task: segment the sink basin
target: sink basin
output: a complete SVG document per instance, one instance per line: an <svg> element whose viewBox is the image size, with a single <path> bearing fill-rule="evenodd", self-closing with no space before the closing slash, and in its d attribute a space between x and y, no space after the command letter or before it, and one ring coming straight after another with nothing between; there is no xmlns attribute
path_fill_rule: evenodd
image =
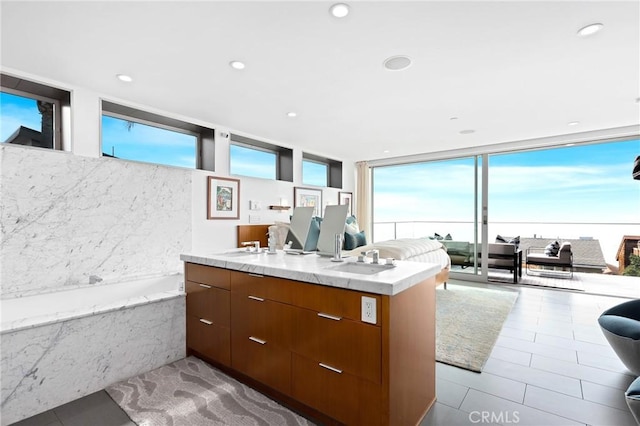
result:
<svg viewBox="0 0 640 426"><path fill-rule="evenodd" d="M343 272L353 273L358 274L371 275L391 269L395 267L395 265L387 265L366 263L354 262L347 262L335 266L327 267L326 269Z"/></svg>

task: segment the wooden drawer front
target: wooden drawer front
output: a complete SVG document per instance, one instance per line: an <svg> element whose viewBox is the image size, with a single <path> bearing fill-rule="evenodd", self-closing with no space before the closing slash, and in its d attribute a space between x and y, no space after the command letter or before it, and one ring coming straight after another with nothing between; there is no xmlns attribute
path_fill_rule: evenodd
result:
<svg viewBox="0 0 640 426"><path fill-rule="evenodd" d="M229 328L203 322L197 317L187 315L186 321L187 323L187 347L204 355L224 365L231 366L231 336Z"/></svg>
<svg viewBox="0 0 640 426"><path fill-rule="evenodd" d="M291 352L269 341L250 335L241 335L234 330L232 341L232 368L265 384L287 395L291 395Z"/></svg>
<svg viewBox="0 0 640 426"><path fill-rule="evenodd" d="M291 347L291 336L292 324L294 316L292 306L264 299L260 300L257 296L246 296L232 291L232 326L234 335L237 335L244 339L253 336L266 341L273 345L277 345L288 351Z"/></svg>
<svg viewBox="0 0 640 426"><path fill-rule="evenodd" d="M246 295L251 295L262 298L275 301L291 304L292 300L292 289L296 282L273 277L235 271L231 271L231 282L232 290L240 292Z"/></svg>
<svg viewBox="0 0 640 426"><path fill-rule="evenodd" d="M369 380L375 383L381 383L381 328L375 326L353 321L346 319L334 319L328 318L322 313L299 308L295 308L295 315L293 323L292 347L294 351L308 358L331 365L350 374Z"/></svg>
<svg viewBox="0 0 640 426"><path fill-rule="evenodd" d="M322 366L318 363L294 353L292 357L292 396L299 401L324 413L347 425L379 425L384 423L381 400L381 387L368 381L363 380L344 372L333 371L331 365Z"/></svg>
<svg viewBox="0 0 640 426"><path fill-rule="evenodd" d="M230 292L210 285L187 281L186 286L187 297L186 298L186 309L188 314L208 320L219 326L230 327Z"/></svg>
<svg viewBox="0 0 640 426"><path fill-rule="evenodd" d="M293 304L302 307L312 310L350 319L356 321L361 321L361 316L362 296L365 296L376 299L377 323L376 325L380 325L381 311L380 295L365 293L319 285L315 285L303 283L296 283Z"/></svg>
<svg viewBox="0 0 640 426"><path fill-rule="evenodd" d="M206 284L216 287L228 290L230 289L230 272L229 270L213 267L191 263L186 263L185 268L186 280L189 281Z"/></svg>

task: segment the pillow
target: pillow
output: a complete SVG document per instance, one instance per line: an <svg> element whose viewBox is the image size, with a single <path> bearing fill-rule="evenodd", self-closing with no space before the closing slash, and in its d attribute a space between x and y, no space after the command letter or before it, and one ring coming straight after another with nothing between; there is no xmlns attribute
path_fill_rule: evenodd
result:
<svg viewBox="0 0 640 426"><path fill-rule="evenodd" d="M520 236L512 237L514 238L504 237L498 234L495 241L497 243L505 243L514 244L516 249L518 249L520 242Z"/></svg>
<svg viewBox="0 0 640 426"><path fill-rule="evenodd" d="M363 230L356 234L352 234L345 232L344 235L344 250L352 250L358 247L366 245L366 238Z"/></svg>
<svg viewBox="0 0 640 426"><path fill-rule="evenodd" d="M350 216L346 218L345 232L349 233L350 234L355 234L359 232L360 232L360 230L356 219L355 216Z"/></svg>
<svg viewBox="0 0 640 426"><path fill-rule="evenodd" d="M320 224L323 218L319 217L313 217L310 226L306 241L304 247L304 251L313 251L317 250L317 245L319 237L320 231Z"/></svg>
<svg viewBox="0 0 640 426"><path fill-rule="evenodd" d="M560 248L560 245L558 241L556 241L549 244L545 247L545 255L550 256L557 256Z"/></svg>
<svg viewBox="0 0 640 426"><path fill-rule="evenodd" d="M444 240L450 241L452 240L452 236L449 234L447 234L444 238Z"/></svg>

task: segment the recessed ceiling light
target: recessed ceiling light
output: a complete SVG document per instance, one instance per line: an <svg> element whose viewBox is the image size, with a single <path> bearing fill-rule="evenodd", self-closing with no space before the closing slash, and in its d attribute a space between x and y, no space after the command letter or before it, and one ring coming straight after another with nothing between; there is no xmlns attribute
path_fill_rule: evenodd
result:
<svg viewBox="0 0 640 426"><path fill-rule="evenodd" d="M120 81L127 82L132 82L133 80L134 79L130 76L125 74L117 74L116 76Z"/></svg>
<svg viewBox="0 0 640 426"><path fill-rule="evenodd" d="M330 12L334 17L338 18L342 18L348 15L349 13L349 7L347 4L341 3L337 3L339 4L335 4L330 8Z"/></svg>
<svg viewBox="0 0 640 426"><path fill-rule="evenodd" d="M391 151L389 150L384 150L383 153L388 153Z"/></svg>
<svg viewBox="0 0 640 426"><path fill-rule="evenodd" d="M573 121L566 124L569 126L575 126L579 124L581 122L577 121Z"/></svg>
<svg viewBox="0 0 640 426"><path fill-rule="evenodd" d="M458 133L462 134L471 134L475 132L475 130L471 129L465 129L467 130L463 130Z"/></svg>
<svg viewBox="0 0 640 426"><path fill-rule="evenodd" d="M403 70L409 67L412 63L411 59L407 56L400 55L398 56L394 56L389 58L385 60L383 64L386 69L394 71Z"/></svg>
<svg viewBox="0 0 640 426"><path fill-rule="evenodd" d="M291 117L292 118L297 116L297 113L295 112L288 112L287 115L287 117Z"/></svg>
<svg viewBox="0 0 640 426"><path fill-rule="evenodd" d="M241 70L245 68L245 64L243 62L237 61L232 61L228 64L233 68L239 70Z"/></svg>
<svg viewBox="0 0 640 426"><path fill-rule="evenodd" d="M602 23L594 23L581 28L577 33L578 35L583 37L588 36L594 34L598 32L602 29L603 25Z"/></svg>

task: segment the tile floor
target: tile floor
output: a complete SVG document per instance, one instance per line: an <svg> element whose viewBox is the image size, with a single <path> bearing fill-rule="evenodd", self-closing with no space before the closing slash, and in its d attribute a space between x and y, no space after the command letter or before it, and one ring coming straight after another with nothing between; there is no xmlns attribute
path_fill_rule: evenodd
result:
<svg viewBox="0 0 640 426"><path fill-rule="evenodd" d="M637 426L624 401L624 391L634 378L620 362L602 335L596 320L602 311L625 300L620 298L549 289L507 286L519 289L520 295L503 328L484 370L481 374L438 363L436 367L437 402L420 426L487 425L533 425L537 426L570 425ZM21 426L114 426L135 425L105 392L101 391L15 424ZM451 281L451 285L466 283ZM493 289L500 285L487 284Z"/></svg>
<svg viewBox="0 0 640 426"><path fill-rule="evenodd" d="M548 426L565 425L637 426L626 405L624 391L635 378L621 363L606 341L597 323L597 318L602 311L627 299L551 289L508 286L519 289L520 295L502 330L482 373L480 374L438 363L436 367L437 402L420 426L491 424ZM488 284L492 289L500 286Z"/></svg>

